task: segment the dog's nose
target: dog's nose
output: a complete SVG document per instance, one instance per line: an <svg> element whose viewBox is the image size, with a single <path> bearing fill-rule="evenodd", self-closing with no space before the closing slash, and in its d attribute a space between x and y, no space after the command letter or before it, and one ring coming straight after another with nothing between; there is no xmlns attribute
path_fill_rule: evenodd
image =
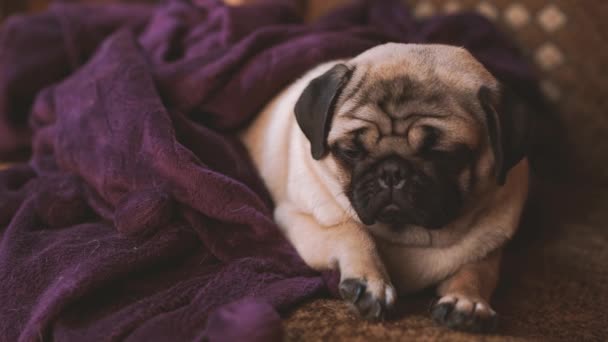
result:
<svg viewBox="0 0 608 342"><path fill-rule="evenodd" d="M405 185L406 169L405 164L397 160L392 158L382 162L378 168L378 180L379 184L382 188L391 189L401 189Z"/></svg>

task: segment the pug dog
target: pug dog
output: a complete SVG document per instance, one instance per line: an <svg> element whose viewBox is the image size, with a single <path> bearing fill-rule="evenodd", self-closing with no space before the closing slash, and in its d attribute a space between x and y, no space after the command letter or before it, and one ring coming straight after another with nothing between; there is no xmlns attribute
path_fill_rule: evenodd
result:
<svg viewBox="0 0 608 342"><path fill-rule="evenodd" d="M517 229L528 191L528 164L525 154L528 120L525 106L465 49L446 45L425 45L389 43L372 48L351 59L325 63L313 69L287 88L266 106L241 137L275 202L274 219L307 265L317 270L338 269L341 275L339 288L341 296L366 319L381 319L394 304L397 296L436 286L438 299L431 309L431 316L441 325L466 331L485 331L494 328L497 316L489 301L498 279L501 250Z"/></svg>

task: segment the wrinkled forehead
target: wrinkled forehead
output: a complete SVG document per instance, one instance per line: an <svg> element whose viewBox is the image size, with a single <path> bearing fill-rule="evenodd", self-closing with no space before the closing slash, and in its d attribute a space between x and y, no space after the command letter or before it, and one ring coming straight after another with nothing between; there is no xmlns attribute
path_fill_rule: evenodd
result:
<svg viewBox="0 0 608 342"><path fill-rule="evenodd" d="M367 121L371 122L385 134L402 134L413 120L421 116L441 118L442 122L452 121L462 129L463 123L475 119L475 115L481 111L477 98L477 93L480 87L498 88L498 84L491 74L464 49L450 46L439 45L386 44L369 50L351 60L347 64L353 71L351 78L343 90L337 102L337 107L329 137L330 142Z"/></svg>

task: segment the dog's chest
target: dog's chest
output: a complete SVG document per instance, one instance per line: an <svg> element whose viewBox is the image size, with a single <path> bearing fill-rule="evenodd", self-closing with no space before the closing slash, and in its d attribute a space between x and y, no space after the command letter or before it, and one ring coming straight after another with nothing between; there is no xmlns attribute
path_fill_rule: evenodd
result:
<svg viewBox="0 0 608 342"><path fill-rule="evenodd" d="M378 248L391 279L399 293L405 294L417 291L436 284L457 270L463 263L466 256L466 251L457 248L453 249L426 248L414 247L406 247L391 245L383 245L380 241Z"/></svg>
<svg viewBox="0 0 608 342"><path fill-rule="evenodd" d="M415 292L437 284L455 272L465 264L481 259L505 241L505 236L488 231L483 232L483 227L476 227L457 242L447 247L410 247L387 242L379 238L376 238L377 247L392 281L399 293L404 294Z"/></svg>

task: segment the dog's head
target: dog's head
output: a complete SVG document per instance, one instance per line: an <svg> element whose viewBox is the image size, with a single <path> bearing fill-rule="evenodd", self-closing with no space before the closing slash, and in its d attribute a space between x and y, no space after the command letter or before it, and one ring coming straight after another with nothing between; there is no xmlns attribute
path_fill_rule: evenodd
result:
<svg viewBox="0 0 608 342"><path fill-rule="evenodd" d="M416 225L431 229L442 227L457 217L472 199L484 189L504 184L507 172L523 157L526 137L526 114L521 105L472 55L462 48L439 45L386 44L371 49L347 62L338 64L308 84L295 105L297 122L310 143L312 157L325 165L341 184L355 212L364 224L385 223L393 227Z"/></svg>

